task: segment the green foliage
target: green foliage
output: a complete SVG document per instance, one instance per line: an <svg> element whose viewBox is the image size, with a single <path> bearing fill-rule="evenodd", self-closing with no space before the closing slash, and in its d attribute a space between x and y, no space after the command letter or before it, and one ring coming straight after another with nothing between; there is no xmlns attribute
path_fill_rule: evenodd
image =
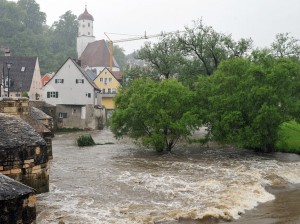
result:
<svg viewBox="0 0 300 224"><path fill-rule="evenodd" d="M280 128L279 133L279 137L278 141L276 145L276 150L278 151L287 152L296 153L300 154L300 124L294 121L289 121L291 122L286 122L281 125Z"/></svg>
<svg viewBox="0 0 300 224"><path fill-rule="evenodd" d="M124 70L126 66L126 56L124 52L125 50L117 45L113 45L113 55L119 65L121 70Z"/></svg>
<svg viewBox="0 0 300 224"><path fill-rule="evenodd" d="M150 146L154 147L157 151L161 151L165 150L170 151L181 137L188 137L194 129L198 127L199 121L193 110L193 96L192 92L177 81L173 79L165 80L161 82L156 82L149 79L137 79L126 89L120 92L115 98L116 108L110 120L111 129L117 138L127 135L133 138L142 140L142 144L148 147Z"/></svg>
<svg viewBox="0 0 300 224"><path fill-rule="evenodd" d="M235 42L230 35L226 35L221 33L216 32L211 26L207 26L203 24L202 20L194 21L194 25L192 28L186 27L183 35L178 35L178 40L180 48L184 55L188 56L198 61L201 66L202 74L211 75L218 66L222 60L236 57L240 57L246 54L252 46L252 39L240 39L239 41Z"/></svg>
<svg viewBox="0 0 300 224"><path fill-rule="evenodd" d="M68 57L76 58L76 39L78 30L77 23L77 16L68 11L63 15L61 16L59 21L54 23L50 28L46 25L46 15L44 12L40 12L40 6L33 0L20 0L16 3L11 1L2 0L0 3L0 47L9 47L13 56L38 56L42 74L48 72L55 72Z"/></svg>
<svg viewBox="0 0 300 224"><path fill-rule="evenodd" d="M150 66L155 72L156 70L157 75L164 75L166 79L171 75L177 74L179 67L182 63L184 61L183 56L179 50L178 42L176 38L171 35L164 35L158 43L151 44L150 42L146 43L138 52L139 59L145 60Z"/></svg>
<svg viewBox="0 0 300 224"><path fill-rule="evenodd" d="M255 61L240 58L223 61L212 77L202 77L199 81L196 90L199 104L199 108L205 108L202 115L214 139L227 143L235 143L243 147L251 148L266 152L275 150L275 144L278 139L278 131L281 123L293 119L299 119L300 103L299 91L300 87L300 67L299 62L287 58L277 59L268 56L267 60L263 56Z"/></svg>
<svg viewBox="0 0 300 224"><path fill-rule="evenodd" d="M95 145L95 143L92 137L90 136L92 135L82 135L77 138L77 142L78 146L82 147L83 146L90 146Z"/></svg>
<svg viewBox="0 0 300 224"><path fill-rule="evenodd" d="M28 92L22 92L22 97L26 97L29 98Z"/></svg>

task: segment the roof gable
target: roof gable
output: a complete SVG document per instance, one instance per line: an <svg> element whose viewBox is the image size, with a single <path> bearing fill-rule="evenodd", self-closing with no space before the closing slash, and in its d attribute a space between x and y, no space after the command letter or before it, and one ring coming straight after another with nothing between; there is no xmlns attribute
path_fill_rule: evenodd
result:
<svg viewBox="0 0 300 224"><path fill-rule="evenodd" d="M7 77L8 71L7 72L6 62L8 62L12 63L9 73L11 81L10 91L19 92L27 91L27 93L30 89L37 61L37 57L20 57L2 56L1 55L0 60L1 71L4 71L4 77Z"/></svg>
<svg viewBox="0 0 300 224"><path fill-rule="evenodd" d="M80 59L82 66L97 67L109 67L110 65L110 52L107 44L105 40L99 40L88 44L84 51L82 53L79 59ZM119 67L114 57L113 58L113 67Z"/></svg>
<svg viewBox="0 0 300 224"><path fill-rule="evenodd" d="M120 73L111 72L108 68L104 68L99 74L97 77L98 78L99 78L103 76L108 74L110 76L116 80L116 81L120 82L121 79L122 81L122 76L120 79L119 75ZM114 75L116 74L119 76Z"/></svg>
<svg viewBox="0 0 300 224"><path fill-rule="evenodd" d="M79 72L79 73L83 75L83 76L94 89L98 89L98 88L91 79L86 73L73 59L69 58L68 58L58 70L52 77L45 85L46 86L53 80L62 69L65 65L66 67L67 62L70 61L72 65L76 66L75 67Z"/></svg>

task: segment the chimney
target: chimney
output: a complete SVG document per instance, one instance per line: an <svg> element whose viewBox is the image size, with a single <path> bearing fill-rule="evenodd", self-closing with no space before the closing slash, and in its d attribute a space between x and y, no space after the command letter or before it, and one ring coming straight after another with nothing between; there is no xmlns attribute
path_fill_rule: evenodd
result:
<svg viewBox="0 0 300 224"><path fill-rule="evenodd" d="M4 48L4 56L8 56L6 57L11 56L10 53L10 48Z"/></svg>

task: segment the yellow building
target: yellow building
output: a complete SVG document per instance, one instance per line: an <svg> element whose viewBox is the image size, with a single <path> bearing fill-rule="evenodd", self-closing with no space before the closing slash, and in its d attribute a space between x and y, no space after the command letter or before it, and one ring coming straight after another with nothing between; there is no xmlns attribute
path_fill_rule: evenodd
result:
<svg viewBox="0 0 300 224"><path fill-rule="evenodd" d="M122 80L122 75L120 71L113 71L111 72L108 68L104 68L99 74L94 81L94 82L98 88L102 90L102 105L105 107L108 112L113 110L115 109L115 105L113 99L115 96L118 90L121 86Z"/></svg>

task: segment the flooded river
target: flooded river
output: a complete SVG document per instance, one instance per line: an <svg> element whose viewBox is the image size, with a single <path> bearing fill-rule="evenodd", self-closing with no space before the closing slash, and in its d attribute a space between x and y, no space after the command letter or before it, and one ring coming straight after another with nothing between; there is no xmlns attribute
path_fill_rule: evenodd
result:
<svg viewBox="0 0 300 224"><path fill-rule="evenodd" d="M300 223L300 159L299 155L289 154L259 155L247 150L237 150L229 147L225 148L205 147L182 145L175 148L173 153L169 154L159 155L151 150L143 150L128 140L116 141L108 130L90 132L96 142L105 144L91 147L80 148L75 145L75 138L83 133L57 134L53 141L53 152L54 158L51 163L50 180L50 192L38 196L37 208L38 212L37 223L41 224L58 223L90 224L111 223L123 224L148 223L159 223L163 224L180 223L209 223L219 220L223 222L230 220L234 223Z"/></svg>

